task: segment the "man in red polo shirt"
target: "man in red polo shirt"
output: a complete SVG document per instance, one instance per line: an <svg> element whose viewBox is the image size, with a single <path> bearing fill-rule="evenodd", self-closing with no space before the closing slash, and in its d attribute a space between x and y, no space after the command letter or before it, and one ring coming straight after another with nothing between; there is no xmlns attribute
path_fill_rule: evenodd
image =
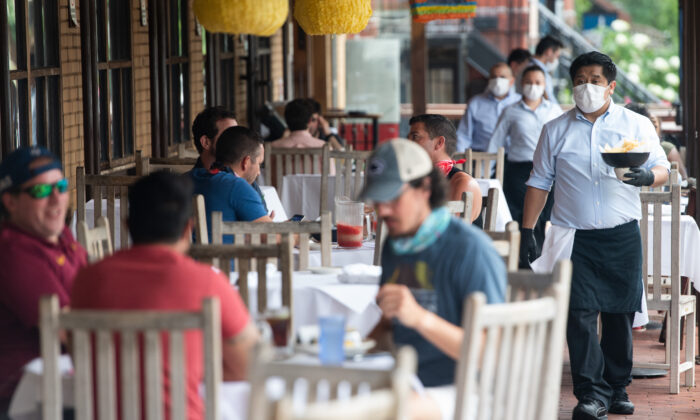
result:
<svg viewBox="0 0 700 420"><path fill-rule="evenodd" d="M158 171L140 180L132 186L129 195L128 223L134 247L122 251L80 271L75 280L71 296L72 307L78 309L129 310L176 310L195 311L201 308L202 298L217 297L221 305L221 323L223 342L223 380L241 380L245 378L249 352L258 338L258 334L239 295L223 274L209 266L196 262L187 256L192 230L192 201L193 187L189 177ZM203 405L197 389L203 378L203 366L201 340L196 332L188 332L185 337L188 420L203 419ZM163 382L164 412L169 414L169 392L167 379ZM164 368L164 377L169 374Z"/></svg>
<svg viewBox="0 0 700 420"><path fill-rule="evenodd" d="M42 147L20 148L7 156L0 166L0 219L3 221L0 230L0 419L6 415L10 400L26 363L39 356L38 309L39 297L45 294L56 294L62 307L69 304L69 294L73 279L79 269L87 263L86 252L75 240L65 223L69 200L68 181L64 178L60 162L52 153Z"/></svg>

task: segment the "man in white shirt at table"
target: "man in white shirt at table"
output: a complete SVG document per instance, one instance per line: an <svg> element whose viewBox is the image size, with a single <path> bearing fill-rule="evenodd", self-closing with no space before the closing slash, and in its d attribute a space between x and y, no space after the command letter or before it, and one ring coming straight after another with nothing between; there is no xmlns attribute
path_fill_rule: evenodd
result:
<svg viewBox="0 0 700 420"><path fill-rule="evenodd" d="M640 310L643 293L642 274L642 247L638 221L642 217L638 186L662 186L668 179L669 165L652 124L648 119L613 103L611 97L615 89L616 66L608 56L597 52L590 52L575 59L570 69L576 107L545 125L535 152L525 200L521 236L524 244L521 259L536 260L537 246L532 230L547 199L552 183L556 182L551 223L543 248L543 258L533 262L533 269L547 271L555 259L569 258L562 249L569 249L573 267L567 334L574 393L579 402L573 412L573 420L607 419L607 413L632 414L634 409L625 389L630 382L633 361L632 324L635 312ZM651 150L647 162L640 167L631 168L624 182L618 179L613 168L604 162L599 149L606 145L613 146L623 139L639 139ZM597 323L599 313L602 321L602 338L598 340Z"/></svg>
<svg viewBox="0 0 700 420"><path fill-rule="evenodd" d="M446 195L445 178L420 145L404 139L396 139L379 145L368 162L366 185L359 197L373 202L378 216L389 232L383 248L381 262L382 268L381 287L376 298L384 318L372 334L385 346L390 340L399 345L410 345L416 348L418 355L417 375L425 386L441 389L431 394L439 403L444 418L448 418L454 403L454 395L450 396L463 335L461 324L464 298L476 291L484 292L490 304L504 301L506 276L504 263L483 232L453 216L443 207Z"/></svg>
<svg viewBox="0 0 700 420"><path fill-rule="evenodd" d="M487 91L472 98L469 102L465 113L460 121L457 132L457 152L462 152L470 148L475 151L482 152L486 151L494 129L503 109L521 100L521 95L515 92L513 74L508 64L502 62L496 64L490 69L488 86Z"/></svg>

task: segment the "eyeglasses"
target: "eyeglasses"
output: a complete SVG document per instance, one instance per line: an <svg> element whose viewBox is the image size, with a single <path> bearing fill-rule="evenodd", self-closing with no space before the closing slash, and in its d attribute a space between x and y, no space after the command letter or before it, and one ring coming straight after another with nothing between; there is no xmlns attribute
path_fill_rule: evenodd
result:
<svg viewBox="0 0 700 420"><path fill-rule="evenodd" d="M68 180L64 178L53 184L37 184L26 188L20 191L26 193L35 199L39 199L48 197L52 192L54 188L60 193L65 193L68 189Z"/></svg>

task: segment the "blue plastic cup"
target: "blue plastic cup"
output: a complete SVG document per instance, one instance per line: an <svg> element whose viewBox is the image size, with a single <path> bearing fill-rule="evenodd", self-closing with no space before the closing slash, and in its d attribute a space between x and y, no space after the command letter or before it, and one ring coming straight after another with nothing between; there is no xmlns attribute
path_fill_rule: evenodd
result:
<svg viewBox="0 0 700 420"><path fill-rule="evenodd" d="M319 344L319 357L322 364L327 365L341 365L345 358L344 349L345 325L345 317L341 315L332 315L319 318L320 331Z"/></svg>

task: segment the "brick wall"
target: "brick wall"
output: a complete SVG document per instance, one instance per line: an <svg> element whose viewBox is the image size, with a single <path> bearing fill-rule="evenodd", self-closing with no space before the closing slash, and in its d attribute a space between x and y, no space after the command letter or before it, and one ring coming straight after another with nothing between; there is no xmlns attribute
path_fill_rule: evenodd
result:
<svg viewBox="0 0 700 420"><path fill-rule="evenodd" d="M64 167L65 175L69 180L71 188L71 207L75 209L75 179L76 167L84 165L84 156L82 98L81 53L80 31L78 27L70 26L68 5L68 1L61 1L59 8L59 39L61 78L61 94L63 141L62 160ZM75 13L80 16L79 9Z"/></svg>
<svg viewBox="0 0 700 420"><path fill-rule="evenodd" d="M133 113L134 135L134 150L141 150L144 156L151 156L151 139L150 77L150 67L148 26L141 26L140 0L131 0L131 14L132 70L134 108Z"/></svg>
<svg viewBox="0 0 700 420"><path fill-rule="evenodd" d="M204 92L205 88L203 75L204 65L202 50L202 39L204 35L204 27L197 35L195 25L196 27L195 17L192 11L192 6L193 0L188 0L188 7L189 11L188 16L189 48L190 66L190 119L188 127L191 127L193 121L197 114L204 109Z"/></svg>

